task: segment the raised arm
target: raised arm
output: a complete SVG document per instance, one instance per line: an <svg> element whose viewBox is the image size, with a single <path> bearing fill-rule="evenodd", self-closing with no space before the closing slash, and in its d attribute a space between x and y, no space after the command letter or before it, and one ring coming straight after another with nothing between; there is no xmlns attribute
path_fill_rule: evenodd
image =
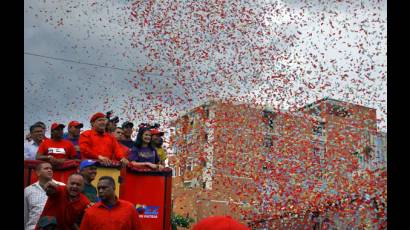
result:
<svg viewBox="0 0 410 230"><path fill-rule="evenodd" d="M57 193L57 191L58 185L55 183L51 181L47 182L44 186L44 188L46 192L47 196L51 196Z"/></svg>

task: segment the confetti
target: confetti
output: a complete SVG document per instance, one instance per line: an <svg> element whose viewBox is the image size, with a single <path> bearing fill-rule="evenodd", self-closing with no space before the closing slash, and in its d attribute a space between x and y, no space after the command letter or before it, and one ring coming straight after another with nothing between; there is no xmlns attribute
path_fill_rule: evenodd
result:
<svg viewBox="0 0 410 230"><path fill-rule="evenodd" d="M159 122L165 130L175 130L167 135L166 145L169 153L178 153L176 162L185 174L175 183L184 190L174 208L182 214L189 209L192 216L209 215L204 210L216 213L238 213L237 218L247 222L269 219L264 223L280 224L279 220L322 221L323 213L327 213L329 226L358 227L358 220L363 227L375 225L383 227L386 221L386 170L381 162L377 170L361 170L367 161L374 162L378 143L370 143L380 132L387 133L387 63L387 32L386 1L226 1L222 0L200 1L74 1L66 2L37 0L25 4L25 134L32 123L41 120L49 124L55 121L66 122L77 120L85 124L85 129L89 128L89 116L97 111L115 110L122 121L145 122ZM307 106L324 98L330 99L323 110ZM196 178L190 193L182 182L189 177ZM210 198L200 204L185 207L184 202L205 198ZM210 184L230 188L232 193L219 189L206 189ZM210 111L206 105L212 102L222 103L217 110ZM259 131L264 127L272 130L276 133L267 137ZM210 154L213 150L230 153L213 158ZM321 210L321 216L312 218L306 213ZM311 136L322 131L326 132L326 139ZM321 124L316 118L326 116L330 119ZM305 106L310 109L303 112L298 109ZM197 139L207 145L195 145ZM260 113L266 108L274 113ZM188 166L196 172L184 171Z"/></svg>

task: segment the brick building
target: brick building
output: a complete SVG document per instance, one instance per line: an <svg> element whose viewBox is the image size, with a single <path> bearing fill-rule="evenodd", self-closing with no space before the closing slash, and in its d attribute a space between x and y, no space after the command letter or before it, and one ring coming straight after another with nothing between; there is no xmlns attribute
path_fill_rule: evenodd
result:
<svg viewBox="0 0 410 230"><path fill-rule="evenodd" d="M294 111L274 111L258 106L220 101L207 103L185 113L174 121L171 128L170 145L172 152L169 163L174 169L173 208L174 212L183 215L188 215L198 220L211 215L228 215L247 223L260 219L265 215L280 215L286 212L296 213L320 202L355 191L355 183L349 180L355 172L369 168L376 155L380 157L381 141L374 141L379 137L376 126L376 110L361 106L326 98Z"/></svg>

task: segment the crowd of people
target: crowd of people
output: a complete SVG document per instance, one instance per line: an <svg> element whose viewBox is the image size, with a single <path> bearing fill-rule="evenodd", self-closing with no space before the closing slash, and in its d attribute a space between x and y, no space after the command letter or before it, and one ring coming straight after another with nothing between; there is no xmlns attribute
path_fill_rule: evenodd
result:
<svg viewBox="0 0 410 230"><path fill-rule="evenodd" d="M82 132L83 124L77 121L68 122L67 130L64 134L65 125L60 123L51 123L50 138L46 138L46 125L42 122L37 122L30 127L30 132L27 136L27 140L24 145L24 160L40 160L49 162L53 165L60 164L67 160L95 159L105 164L109 164L113 161L118 161L125 165L129 163L137 167L146 167L156 169L164 167L167 156L162 146L164 132L159 130L160 124L151 125L146 123L141 123L138 128L138 133L135 142L131 137L133 132L134 124L129 121L124 122L121 126L117 126L119 121L117 117L111 118L111 112L104 114L100 112L93 115L90 120L91 125L91 129Z"/></svg>
<svg viewBox="0 0 410 230"><path fill-rule="evenodd" d="M51 123L50 138L46 138L46 125L42 122L37 122L31 126L24 145L24 159L41 161L34 170L39 180L24 189L24 229L28 230L39 229L132 229L141 229L141 223L133 204L127 201L119 199L115 194L115 181L112 177L106 176L100 177L96 188L91 183L97 175L97 164L108 165L118 162L123 167L127 166L153 170L161 170L165 168L166 153L162 147L164 132L160 131L158 124L152 125L143 123L138 126L138 133L135 141L131 138L134 126L133 122L127 121L118 127L119 117L111 117L111 112L105 113L98 112L90 117L91 130L81 131L84 125L77 121L68 122L67 133L64 132L65 125L60 123ZM53 167L60 165L69 160L79 161L78 172L69 176L66 184L53 180Z"/></svg>

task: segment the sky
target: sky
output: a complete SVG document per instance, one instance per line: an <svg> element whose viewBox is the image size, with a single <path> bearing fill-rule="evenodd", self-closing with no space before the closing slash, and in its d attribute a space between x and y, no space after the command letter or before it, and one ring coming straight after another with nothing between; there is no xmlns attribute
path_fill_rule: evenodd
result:
<svg viewBox="0 0 410 230"><path fill-rule="evenodd" d="M261 103L273 108L286 110L302 106L324 97L328 97L377 109L378 129L387 133L387 18L386 1L317 1L313 0L299 1L284 0L280 1L188 1L184 0L172 1L127 1L123 0L89 1L26 0L24 8L24 134L28 132L29 125L42 120L49 127L53 121L66 124L72 120L79 120L89 129L89 119L95 112L112 110L121 118L120 123L130 120L137 124L144 122L159 122L165 125L181 112L195 107L209 100L221 98L252 103Z"/></svg>

